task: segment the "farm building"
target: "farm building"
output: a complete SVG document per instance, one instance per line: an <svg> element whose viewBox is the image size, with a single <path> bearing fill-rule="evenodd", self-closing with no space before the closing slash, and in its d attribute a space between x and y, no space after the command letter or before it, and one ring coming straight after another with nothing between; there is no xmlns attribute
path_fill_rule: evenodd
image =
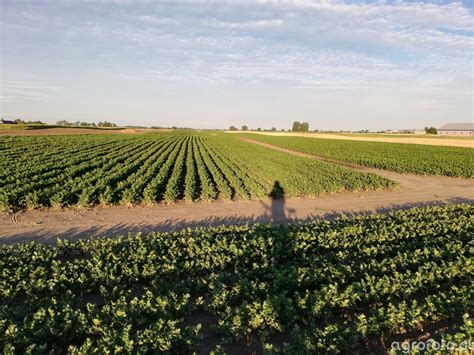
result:
<svg viewBox="0 0 474 355"><path fill-rule="evenodd" d="M418 134L418 135L422 134L426 134L426 133L425 129L402 129L398 131L395 133L404 134Z"/></svg>
<svg viewBox="0 0 474 355"><path fill-rule="evenodd" d="M412 130L412 133L416 135L423 135L427 134L426 130L424 129L414 129L416 130Z"/></svg>
<svg viewBox="0 0 474 355"><path fill-rule="evenodd" d="M438 134L441 135L466 136L471 136L473 135L474 127L474 123L449 123L444 125L438 129Z"/></svg>

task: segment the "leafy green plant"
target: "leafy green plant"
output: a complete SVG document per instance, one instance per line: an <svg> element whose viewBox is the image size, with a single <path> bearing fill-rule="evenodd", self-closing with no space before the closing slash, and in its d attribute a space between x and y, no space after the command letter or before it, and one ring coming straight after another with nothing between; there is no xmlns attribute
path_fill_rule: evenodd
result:
<svg viewBox="0 0 474 355"><path fill-rule="evenodd" d="M284 226L266 225L189 229L179 232L75 241L60 240L54 245L27 243L0 247L0 343L4 353L50 352L55 353L167 352L184 353L204 351L222 353L229 351L279 353L363 353L388 350L392 339L409 340L423 335L438 324L451 326L438 337L457 344L472 340L472 279L473 205L455 205L417 208L385 214ZM453 324L462 319L463 323L457 328Z"/></svg>

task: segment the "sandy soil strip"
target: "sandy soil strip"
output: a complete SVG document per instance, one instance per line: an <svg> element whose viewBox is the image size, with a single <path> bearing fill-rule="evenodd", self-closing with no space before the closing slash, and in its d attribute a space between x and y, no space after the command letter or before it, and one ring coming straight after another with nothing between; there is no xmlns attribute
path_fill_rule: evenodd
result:
<svg viewBox="0 0 474 355"><path fill-rule="evenodd" d="M454 139L424 138L389 137L362 137L346 136L334 134L315 133L279 132L256 132L226 131L226 133L247 133L267 135L278 136L292 136L327 139L344 140L362 141L385 142L391 143L414 144L425 145L444 146L457 147L474 148L474 140Z"/></svg>
<svg viewBox="0 0 474 355"><path fill-rule="evenodd" d="M0 243L12 243L26 241L55 242L57 237L72 239L91 237L124 235L128 233L178 230L189 227L227 225L235 225L258 222L265 223L269 222L284 223L310 220L316 218L333 218L341 214L351 215L378 212L431 204L464 202L474 204L474 180L445 177L412 175L361 167L350 166L358 171L373 172L400 183L399 189L394 191L376 191L344 192L333 194L327 194L312 198L289 198L282 200L241 201L229 202L199 202L194 204L183 202L172 205L140 206L132 207L118 206L87 209L37 210L19 212L12 218L12 214L0 214ZM319 159L310 155L250 140L258 144L290 154Z"/></svg>

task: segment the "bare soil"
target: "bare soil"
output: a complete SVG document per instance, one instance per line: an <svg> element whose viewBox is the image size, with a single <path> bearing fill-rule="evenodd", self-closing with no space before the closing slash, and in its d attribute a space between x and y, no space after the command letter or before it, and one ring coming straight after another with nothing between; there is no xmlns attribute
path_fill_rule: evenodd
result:
<svg viewBox="0 0 474 355"><path fill-rule="evenodd" d="M362 141L385 142L391 143L414 144L456 147L474 148L474 140L466 138L467 139L452 138L452 139L443 137L443 139L437 138L430 138L422 137L424 138L408 137L389 137L382 135L378 137L376 136L353 136L333 134L302 132L254 132L256 131L249 132L227 131L227 133L248 133L278 136L296 136L312 138L328 139L343 140Z"/></svg>
<svg viewBox="0 0 474 355"><path fill-rule="evenodd" d="M50 209L23 211L13 214L0 213L0 243L11 243L28 241L55 242L57 238L72 239L91 237L127 235L128 233L178 230L189 227L250 224L258 222L263 223L292 223L312 220L318 218L331 219L341 215L358 215L426 205L449 203L474 203L474 180L436 176L424 176L398 173L346 164L337 163L362 172L372 172L398 182L399 188L393 191L373 191L343 192L332 194L326 194L310 198L288 198L279 200L233 201L199 202L193 203L181 202L171 205L160 204L153 206L139 206L129 207L123 206L97 207L89 209ZM259 142L246 139L246 141L297 156L320 160L321 158Z"/></svg>

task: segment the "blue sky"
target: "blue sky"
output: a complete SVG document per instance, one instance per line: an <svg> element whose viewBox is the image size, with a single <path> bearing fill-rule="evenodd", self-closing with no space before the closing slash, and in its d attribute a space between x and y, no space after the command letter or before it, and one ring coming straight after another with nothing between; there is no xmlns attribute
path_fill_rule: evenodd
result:
<svg viewBox="0 0 474 355"><path fill-rule="evenodd" d="M261 1L200 1L170 2L117 0L113 1L22 1L0 0L1 59L0 96L2 117L38 119L51 123L61 119L91 121L110 120L120 124L219 128L246 124L253 128L289 128L294 120L309 121L311 129L333 129L338 130L420 128L428 125L439 126L447 122L468 122L473 120L473 87L474 11L472 1L371 1L311 0L271 2Z"/></svg>

